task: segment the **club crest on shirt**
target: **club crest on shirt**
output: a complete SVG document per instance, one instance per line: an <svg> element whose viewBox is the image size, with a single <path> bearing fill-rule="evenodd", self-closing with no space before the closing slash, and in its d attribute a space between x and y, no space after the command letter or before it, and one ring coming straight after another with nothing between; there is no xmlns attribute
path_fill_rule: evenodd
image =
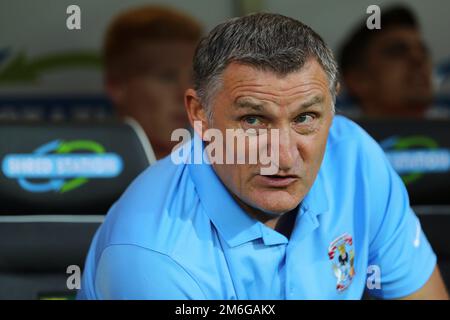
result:
<svg viewBox="0 0 450 320"><path fill-rule="evenodd" d="M353 241L352 237L348 233L344 233L331 242L328 248L328 254L329 258L332 262L332 267L334 274L337 278L336 289L338 292L342 292L350 285L355 274L354 265L354 256Z"/></svg>

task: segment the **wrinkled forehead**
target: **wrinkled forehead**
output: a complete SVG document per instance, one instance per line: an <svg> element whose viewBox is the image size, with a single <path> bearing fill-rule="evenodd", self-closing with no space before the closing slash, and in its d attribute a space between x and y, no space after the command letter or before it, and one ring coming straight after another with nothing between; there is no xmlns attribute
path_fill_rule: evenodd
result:
<svg viewBox="0 0 450 320"><path fill-rule="evenodd" d="M227 94L230 99L235 100L246 96L250 96L256 99L262 99L275 100L280 103L288 103L294 100L314 95L319 96L323 96L323 100L331 97L328 77L319 63L314 59L309 59L301 69L283 75L269 70L260 69L253 66L235 62L231 63L224 71L222 78L223 91Z"/></svg>

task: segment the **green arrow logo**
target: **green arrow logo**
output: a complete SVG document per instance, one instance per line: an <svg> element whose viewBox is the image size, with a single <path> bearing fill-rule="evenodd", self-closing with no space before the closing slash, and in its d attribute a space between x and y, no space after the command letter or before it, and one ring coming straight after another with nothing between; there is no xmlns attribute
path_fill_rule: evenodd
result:
<svg viewBox="0 0 450 320"><path fill-rule="evenodd" d="M9 84L20 83L36 83L41 74L51 70L74 68L91 68L100 69L101 65L101 60L98 54L93 52L85 51L64 52L42 56L31 59L27 58L26 54L22 51L12 58L10 60L5 66L0 68L0 84L5 83Z"/></svg>

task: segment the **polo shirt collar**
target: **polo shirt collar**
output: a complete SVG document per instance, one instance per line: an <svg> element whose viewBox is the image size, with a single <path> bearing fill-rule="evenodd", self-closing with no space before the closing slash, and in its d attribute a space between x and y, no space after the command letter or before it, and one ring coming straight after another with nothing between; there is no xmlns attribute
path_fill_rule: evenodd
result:
<svg viewBox="0 0 450 320"><path fill-rule="evenodd" d="M303 200L300 207L291 236L290 242L294 243L298 243L304 239L320 225L318 217L320 215L328 212L328 195L324 177L322 169L319 172L313 184L308 193Z"/></svg>
<svg viewBox="0 0 450 320"><path fill-rule="evenodd" d="M201 202L208 216L218 231L230 247L234 247L253 240L260 238L264 239L265 244L273 244L286 242L281 239L286 238L279 233L280 237L270 237L266 226L246 213L231 195L215 172L211 164L205 163L204 160L201 164L189 163L188 166L190 175L194 183ZM308 215L313 227L318 227L317 216L328 211L328 199L322 170L320 170L310 190L301 203L294 227L293 234L298 228L302 229L300 221L304 215ZM196 133L192 141L191 153L196 143L202 145L201 150L204 150L203 143Z"/></svg>
<svg viewBox="0 0 450 320"><path fill-rule="evenodd" d="M324 173L321 167L319 171L315 180L307 195L305 197L302 202L301 209L304 211L316 216L324 213L328 212L329 208L328 198L328 194L325 181Z"/></svg>
<svg viewBox="0 0 450 320"><path fill-rule="evenodd" d="M194 183L201 202L207 214L214 225L229 246L234 247L239 245L262 237L260 222L247 214L238 204L223 184L210 164L202 162L201 164L196 164L192 163L188 164L190 175ZM193 149L195 143L203 143L195 133L193 141Z"/></svg>

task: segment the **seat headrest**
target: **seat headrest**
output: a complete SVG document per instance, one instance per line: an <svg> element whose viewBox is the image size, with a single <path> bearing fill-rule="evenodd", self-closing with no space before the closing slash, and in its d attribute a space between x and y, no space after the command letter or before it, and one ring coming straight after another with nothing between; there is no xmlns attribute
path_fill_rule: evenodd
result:
<svg viewBox="0 0 450 320"><path fill-rule="evenodd" d="M105 214L109 208L136 176L154 161L154 155L150 145L143 132L136 122L130 119L125 122L97 123L68 123L64 124L44 123L29 124L21 123L1 124L0 129L0 162L1 166L0 177L0 215L69 214Z"/></svg>
<svg viewBox="0 0 450 320"><path fill-rule="evenodd" d="M387 120L361 120L357 122L381 145L393 167L401 176L408 190L412 205L450 205L450 120L391 119Z"/></svg>

